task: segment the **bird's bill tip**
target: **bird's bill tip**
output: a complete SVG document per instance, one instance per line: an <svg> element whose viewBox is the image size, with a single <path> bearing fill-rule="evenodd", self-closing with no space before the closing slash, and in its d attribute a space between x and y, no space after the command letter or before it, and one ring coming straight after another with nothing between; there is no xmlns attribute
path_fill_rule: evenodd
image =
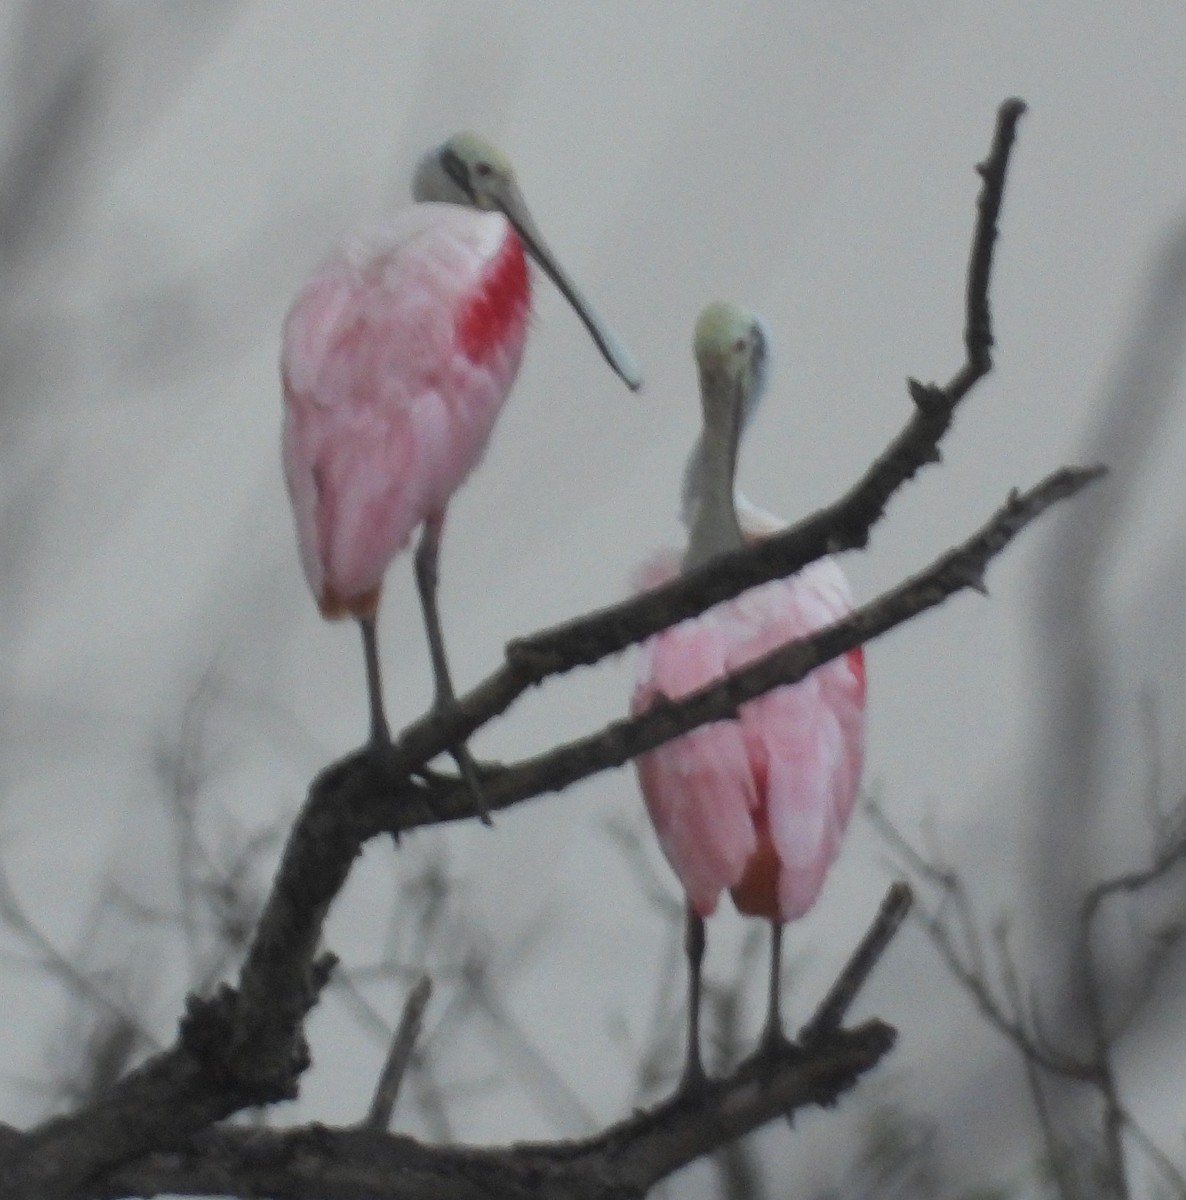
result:
<svg viewBox="0 0 1186 1200"><path fill-rule="evenodd" d="M584 325L608 364L632 392L637 392L643 386L642 374L634 357L617 335L604 323L596 310L564 270L540 233L516 188L510 198L512 202L503 211L520 237L526 250L565 298Z"/></svg>
<svg viewBox="0 0 1186 1200"><path fill-rule="evenodd" d="M605 356L610 366L626 385L631 392L638 393L643 387L643 379L640 368L627 348L606 329L604 335L606 339Z"/></svg>

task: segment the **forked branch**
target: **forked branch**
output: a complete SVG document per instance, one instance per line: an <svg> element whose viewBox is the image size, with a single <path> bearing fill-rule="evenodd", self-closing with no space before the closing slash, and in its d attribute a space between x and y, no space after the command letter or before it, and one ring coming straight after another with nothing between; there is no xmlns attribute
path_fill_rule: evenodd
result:
<svg viewBox="0 0 1186 1200"><path fill-rule="evenodd" d="M1010 98L999 107L990 154L976 169L982 178L968 268L964 321L965 360L945 386L908 381L915 410L905 426L846 495L779 534L749 548L726 555L643 596L610 606L508 644L505 665L460 699L451 712L431 715L408 726L397 739L392 766L400 774L432 759L507 710L522 693L550 677L593 664L759 584L790 575L825 554L863 547L891 497L924 466L940 461L939 443L950 427L957 406L979 380L991 371L992 330L989 297L993 256L1010 157L1025 102Z"/></svg>
<svg viewBox="0 0 1186 1200"><path fill-rule="evenodd" d="M525 1200L547 1194L574 1200L632 1200L675 1171L783 1114L789 1116L806 1107L831 1105L894 1046L895 1031L876 1019L850 1030L838 1026L899 927L912 899L907 885L898 882L890 888L872 924L800 1037L801 1047L790 1045L744 1060L725 1078L710 1081L696 1097L677 1096L642 1111L590 1138L554 1143L523 1144L503 1149L424 1146L410 1138L385 1135L368 1126L335 1130L314 1126L291 1130L264 1130L225 1126L198 1135L181 1152L149 1155L129 1167L113 1172L88 1196L110 1198L164 1193L199 1196L214 1193L265 1196L279 1200L362 1200Z"/></svg>

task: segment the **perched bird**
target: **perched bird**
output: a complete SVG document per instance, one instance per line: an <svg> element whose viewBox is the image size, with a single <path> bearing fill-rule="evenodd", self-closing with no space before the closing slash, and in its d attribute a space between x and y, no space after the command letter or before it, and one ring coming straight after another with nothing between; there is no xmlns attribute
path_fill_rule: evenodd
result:
<svg viewBox="0 0 1186 1200"><path fill-rule="evenodd" d="M865 698L863 656L859 647L822 666L796 685L781 687L740 707L738 718L706 725L641 756L636 763L644 798L662 848L684 888L687 900L686 948L689 964L688 1048L683 1087L694 1087L704 1079L699 1046L700 974L705 942L704 919L715 911L721 891L728 888L739 911L771 921L772 943L769 1004L763 1046L783 1041L779 1008L782 927L806 913L818 896L853 808L862 764ZM699 316L694 341L702 398L703 428L685 475L683 515L690 534L681 569L687 571L782 527L734 491L739 439L764 390L768 369L768 335L763 321L735 305L715 302ZM824 557L790 578L764 584L655 636L646 645L631 710L639 715L662 698L679 699L785 644L842 618L852 609L849 587L837 563ZM679 563L653 563L643 585L654 586L679 574Z"/></svg>
<svg viewBox="0 0 1186 1200"><path fill-rule="evenodd" d="M611 366L633 391L642 381L632 359L559 266L530 217L507 158L476 135L457 134L421 160L413 184L414 203L380 226L347 241L316 270L300 290L286 317L280 363L284 397L283 460L304 572L324 618L357 618L363 636L373 745L391 739L383 708L375 625L383 579L389 564L422 526L415 558L416 576L434 670L436 708L447 706L454 698L436 603L438 551L449 499L481 458L496 418L515 380L527 334L531 295L525 254L533 258L573 306ZM476 795L480 796L472 761L463 745L452 754Z"/></svg>

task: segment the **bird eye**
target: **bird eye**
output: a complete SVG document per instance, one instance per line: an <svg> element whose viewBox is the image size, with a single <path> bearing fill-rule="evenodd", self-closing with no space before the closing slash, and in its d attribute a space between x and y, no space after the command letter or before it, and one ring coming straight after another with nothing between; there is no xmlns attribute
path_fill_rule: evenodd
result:
<svg viewBox="0 0 1186 1200"><path fill-rule="evenodd" d="M479 176L485 178L493 174L493 168L490 163L483 161L479 161L475 166L475 173Z"/></svg>
<svg viewBox="0 0 1186 1200"><path fill-rule="evenodd" d="M745 338L738 338L735 342L733 348L735 353L740 355L744 353L748 347L747 342Z"/></svg>

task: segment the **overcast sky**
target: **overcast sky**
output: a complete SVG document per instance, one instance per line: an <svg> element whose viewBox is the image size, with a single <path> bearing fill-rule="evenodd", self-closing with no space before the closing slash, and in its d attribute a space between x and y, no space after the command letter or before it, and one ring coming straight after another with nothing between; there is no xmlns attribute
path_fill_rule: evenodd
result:
<svg viewBox="0 0 1186 1200"><path fill-rule="evenodd" d="M159 759L188 729L205 755L204 796L223 808L226 838L295 810L311 772L364 737L366 700L356 631L320 621L301 576L279 466L278 332L290 297L336 236L406 202L410 170L423 150L457 128L477 128L509 152L538 221L565 264L643 362L647 385L635 398L607 371L569 310L542 280L527 358L486 460L452 507L442 566L442 602L454 673L462 689L493 669L505 639L624 595L637 562L676 538L679 473L698 424L690 327L706 301L729 297L765 314L775 349L773 385L742 459L742 486L758 504L794 519L843 491L909 415L905 377L946 380L961 361L962 284L978 178L999 101L1016 94L1029 102L1006 198L993 298L998 369L967 401L943 457L892 505L869 550L843 563L861 598L897 581L973 530L1008 494L1064 463L1113 456L1118 470L1097 496L1053 516L989 572L990 600L967 596L869 648L868 787L913 837L927 819L990 913L1010 907L1023 945L1042 958L1041 881L1066 839L1074 866L1123 868L1145 849L1140 696L1157 697L1165 796L1182 790L1182 391L1173 360L1183 323L1172 253L1186 209L1186 9L1181 4L975 3L472 3L8 4L0 12L11 92L4 122L6 232L0 497L10 566L0 600L5 640L3 826L13 887L59 946L90 940L94 886L110 873L157 904L174 905ZM382 939L368 916L399 874L444 845L459 907L485 922L496 964L546 915L524 969L507 967L500 994L594 1120L619 1117L634 1098L633 1054L653 1014L655 969L671 938L604 826L640 810L633 773L622 770L498 819L495 832L459 828L373 849L331 924L333 948L349 962L372 959ZM761 1144L820 1184L833 1179L864 1112L891 1099L938 1120L951 1156L974 1175L1033 1161L1020 1102L1020 1081L917 932L905 935L862 1003L905 1034L886 1069L831 1116L765 1133ZM1090 805L1066 805L1049 740L1077 696L1059 666L1069 651L1038 618L1072 523L1098 533L1099 570L1077 576L1071 645L1099 647ZM819 906L787 939L804 957L787 1009L805 1013L855 940L891 874L885 852L860 818ZM477 753L504 758L578 733L624 711L634 668L625 658L533 699L477 740ZM382 1051L333 1005L314 1025L317 1062L297 1116L343 1122L361 1116ZM31 1117L45 1101L19 1081L43 1076L57 1011L48 986L15 970L0 981L8 1118ZM432 692L409 563L393 568L380 624L390 716L397 726L423 710ZM520 1084L505 1094L482 1084L455 1101L455 1135L471 1141L578 1133L581 1119ZM1181 1099L1154 1104L1179 1062L1136 1038L1124 1075L1160 1138L1182 1127ZM137 954L143 999L160 1037L168 1038L186 981L165 945ZM70 117L65 164L22 209L11 197L45 166L21 139L54 102ZM726 911L709 925L709 975L726 980L746 927ZM390 1017L401 1003L395 987L371 995Z"/></svg>

